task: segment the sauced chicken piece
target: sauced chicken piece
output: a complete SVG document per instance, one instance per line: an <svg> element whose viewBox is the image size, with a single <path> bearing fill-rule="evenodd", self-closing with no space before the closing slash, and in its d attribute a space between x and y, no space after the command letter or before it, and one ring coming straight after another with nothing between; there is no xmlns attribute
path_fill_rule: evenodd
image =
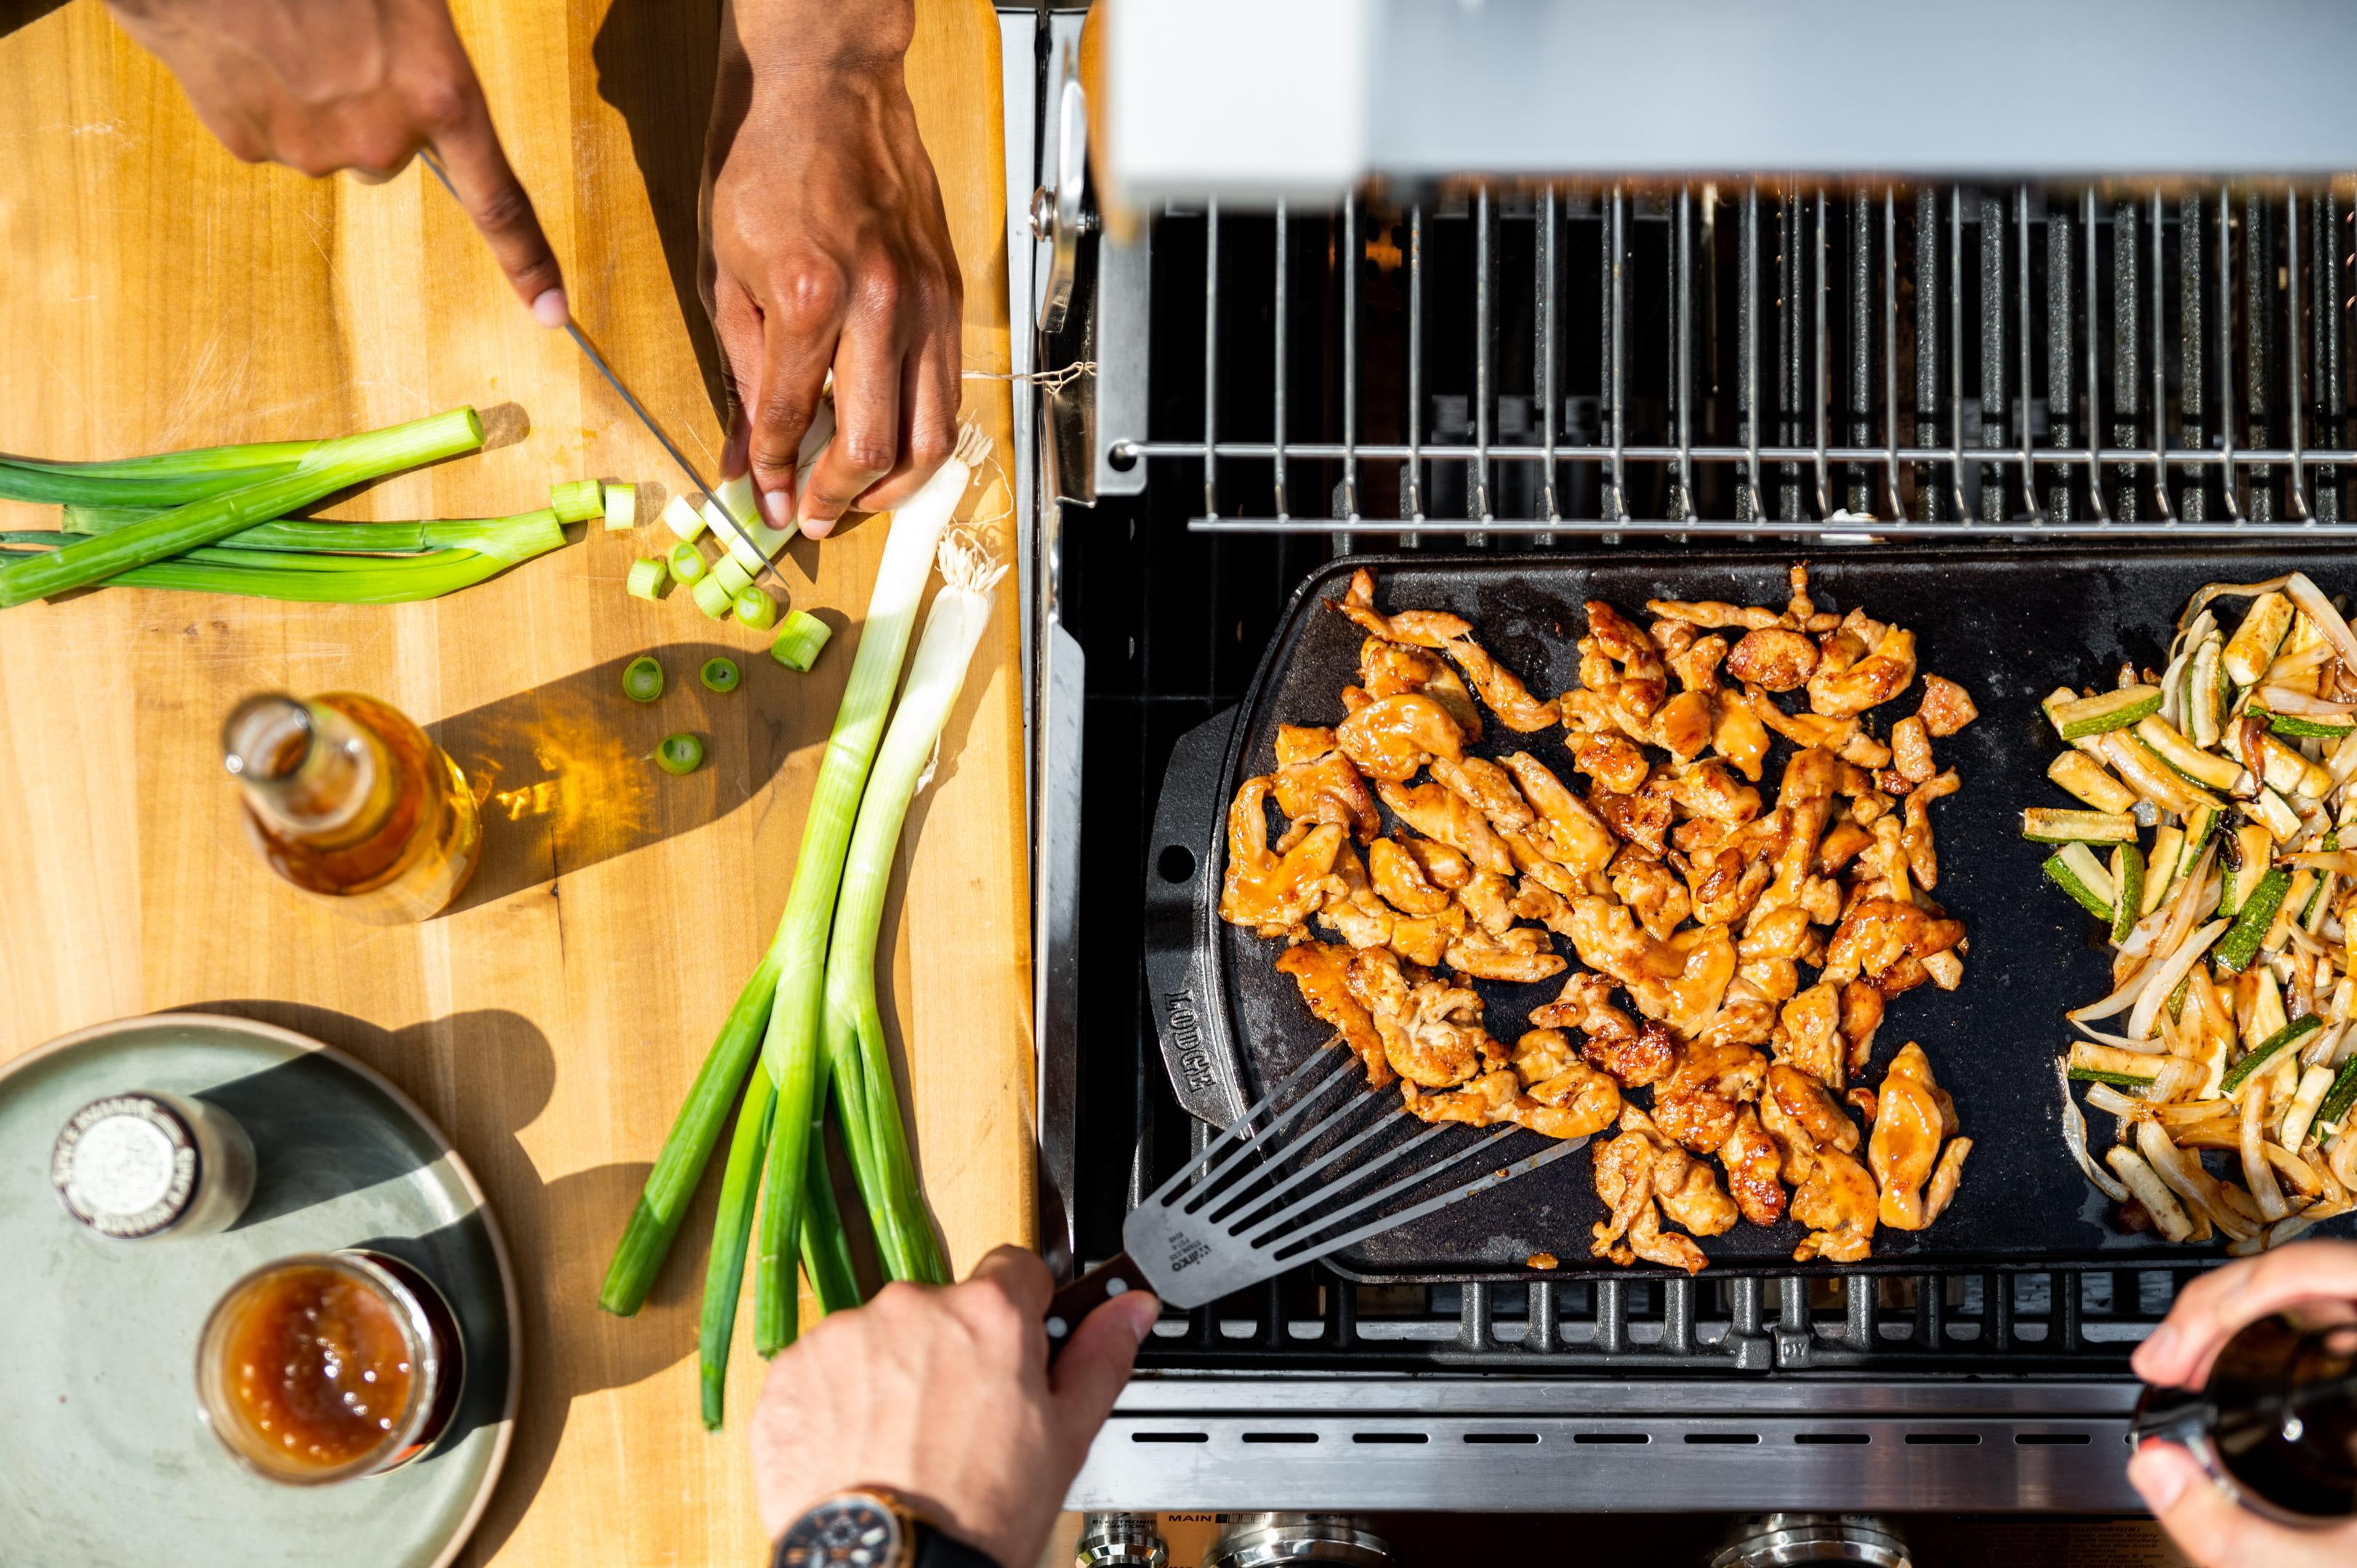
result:
<svg viewBox="0 0 2357 1568"><path fill-rule="evenodd" d="M1745 607L1717 601L1679 601L1649 598L1645 607L1655 617L1685 622L1700 628L1721 628L1739 627L1754 630L1781 626L1784 618L1777 612L1761 607Z"/></svg>
<svg viewBox="0 0 2357 1568"><path fill-rule="evenodd" d="M1693 908L1688 890L1674 872L1662 862L1625 849L1610 863L1609 880L1613 892L1631 909L1649 934L1657 940L1666 940L1682 923Z"/></svg>
<svg viewBox="0 0 2357 1568"><path fill-rule="evenodd" d="M1812 1230L1792 1254L1797 1262L1821 1257L1834 1262L1857 1262L1869 1257L1878 1199L1873 1179L1850 1154L1822 1146L1814 1154L1813 1169L1792 1197L1790 1208L1792 1218Z"/></svg>
<svg viewBox="0 0 2357 1568"><path fill-rule="evenodd" d="M1432 698L1450 714L1468 741L1480 740L1483 727L1478 706L1460 675L1444 660L1430 652L1370 635L1361 645L1360 671L1361 687L1372 699L1414 693Z"/></svg>
<svg viewBox="0 0 2357 1568"><path fill-rule="evenodd" d="M1873 645L1873 650L1843 668L1828 668L1834 661L1829 654L1821 658L1819 668L1806 682L1813 712L1832 718L1852 717L1899 695L1914 678L1916 660L1914 634L1900 628L1889 628ZM1835 635L1836 639L1857 635L1846 629Z"/></svg>
<svg viewBox="0 0 2357 1568"><path fill-rule="evenodd" d="M1669 698L1653 715L1650 738L1684 762L1699 755L1713 740L1716 710L1710 694L1689 691Z"/></svg>
<svg viewBox="0 0 2357 1568"><path fill-rule="evenodd" d="M1915 881L1923 887L1936 886L1939 875L1938 861L1929 815L1929 807L1933 801L1953 794L1961 788L1958 775L1951 768L1925 781L1907 796L1904 806L1901 842Z"/></svg>
<svg viewBox="0 0 2357 1568"><path fill-rule="evenodd" d="M1678 662L1694 648L1701 630L1690 623L1668 618L1657 619L1646 628L1648 636L1674 670L1677 669ZM1694 683L1687 680L1686 684L1691 688ZM1685 680L1684 672L1680 671L1682 681Z"/></svg>
<svg viewBox="0 0 2357 1568"><path fill-rule="evenodd" d="M1250 927L1266 938L1286 935L1327 897L1329 876L1346 837L1344 829L1331 823L1318 823L1294 840L1280 854L1268 845L1265 803L1273 784L1266 776L1245 779L1231 805L1229 816L1229 853L1220 908L1222 918L1232 924Z"/></svg>
<svg viewBox="0 0 2357 1568"><path fill-rule="evenodd" d="M1761 1054L1747 1045L1705 1046L1691 1043L1680 1051L1669 1076L1655 1090L1652 1113L1663 1132L1688 1148L1702 1154L1717 1150L1732 1131L1738 1107L1757 1098L1768 1063Z"/></svg>
<svg viewBox="0 0 2357 1568"><path fill-rule="evenodd" d="M1884 1016L1886 1004L1882 993L1863 981L1852 980L1842 985L1839 1032L1847 1047L1849 1071L1854 1075L1864 1071L1871 1056L1873 1041Z"/></svg>
<svg viewBox="0 0 2357 1568"><path fill-rule="evenodd" d="M1548 1086L1562 1096L1562 1103L1544 1101L1521 1088L1516 1072L1502 1068L1486 1071L1460 1088L1443 1091L1426 1090L1412 1083L1403 1084L1403 1101L1408 1112L1428 1122L1458 1122L1480 1127L1513 1122L1548 1137L1564 1138L1586 1136L1611 1124L1620 1107L1619 1092L1608 1079L1575 1063L1569 1079Z"/></svg>
<svg viewBox="0 0 2357 1568"><path fill-rule="evenodd" d="M1337 1031L1343 1044L1364 1062L1371 1089L1386 1087L1394 1079L1371 1013L1348 991L1347 979L1351 952L1348 948L1308 940L1288 948L1275 961L1277 972L1293 976L1312 1013Z"/></svg>
<svg viewBox="0 0 2357 1568"><path fill-rule="evenodd" d="M1649 1119L1632 1106L1623 1106L1620 1133L1597 1155L1593 1172L1598 1192L1609 1209L1609 1218L1593 1228L1592 1254L1626 1265L1638 1258L1695 1273L1706 1267L1706 1259L1691 1239L1661 1230L1656 1205L1697 1235L1721 1235L1738 1218L1737 1207L1718 1190L1709 1170L1658 1133Z"/></svg>
<svg viewBox="0 0 2357 1568"><path fill-rule="evenodd" d="M1822 941L1817 939L1807 911L1796 906L1768 909L1756 906L1738 942L1738 976L1755 987L1762 995L1780 1003L1792 997L1798 989L1799 964L1804 961L1813 964L1822 959Z"/></svg>
<svg viewBox="0 0 2357 1568"><path fill-rule="evenodd" d="M1789 840L1788 818L1781 810L1751 822L1710 847L1698 847L1687 856L1684 869L1695 919L1708 924L1731 925L1743 920L1774 878L1778 856Z"/></svg>
<svg viewBox="0 0 2357 1568"><path fill-rule="evenodd" d="M1724 760L1712 758L1685 765L1672 770L1670 792L1674 802L1684 814L1736 825L1749 822L1760 816L1763 801L1758 789L1738 781Z"/></svg>
<svg viewBox="0 0 2357 1568"><path fill-rule="evenodd" d="M1433 981L1410 983L1396 956L1383 948L1360 950L1351 959L1346 976L1347 990L1371 1015L1390 1066L1402 1077L1429 1088L1453 1088L1504 1058L1503 1048L1481 1028L1482 1002L1475 993Z"/></svg>
<svg viewBox="0 0 2357 1568"><path fill-rule="evenodd" d="M1919 715L1911 715L1895 722L1890 731L1890 747L1895 773L1911 784L1920 784L1930 780L1937 770L1924 723Z"/></svg>
<svg viewBox="0 0 2357 1568"><path fill-rule="evenodd" d="M1465 854L1451 846L1428 838L1405 837L1396 841L1423 870L1426 879L1437 887L1452 890L1465 886L1474 873L1471 863Z"/></svg>
<svg viewBox="0 0 2357 1568"><path fill-rule="evenodd" d="M1586 738L1574 754L1574 768L1590 776L1600 789L1622 794L1632 793L1644 784L1651 767L1640 746L1618 734L1597 734Z"/></svg>
<svg viewBox="0 0 2357 1568"><path fill-rule="evenodd" d="M1429 696L1410 693L1375 700L1353 713L1336 728L1336 738L1343 754L1364 773L1380 780L1405 781L1437 757L1453 759L1462 756L1462 733L1442 706Z"/></svg>
<svg viewBox="0 0 2357 1568"><path fill-rule="evenodd" d="M1810 713L1787 714L1761 689L1747 685L1739 697L1730 692L1725 699L1730 703L1740 701L1767 730L1793 743L1796 746L1838 752L1858 731L1856 718L1835 719Z"/></svg>
<svg viewBox="0 0 2357 1568"><path fill-rule="evenodd" d="M1662 650L1684 690L1710 696L1720 689L1717 670L1728 654L1728 641L1719 635L1697 636L1695 628L1684 622L1657 622L1648 633Z"/></svg>
<svg viewBox="0 0 2357 1568"><path fill-rule="evenodd" d="M1477 807L1497 830L1503 832L1523 832L1538 819L1518 789L1511 774L1496 763L1476 756L1458 759L1437 758L1432 765L1433 778Z"/></svg>
<svg viewBox="0 0 2357 1568"><path fill-rule="evenodd" d="M1770 737L1769 732L1745 702L1723 695L1717 704L1711 744L1717 754L1754 784L1761 778Z"/></svg>
<svg viewBox="0 0 2357 1568"><path fill-rule="evenodd" d="M1402 959L1431 970L1444 964L1448 947L1463 936L1469 926L1469 915L1462 905L1452 901L1448 907L1432 916L1397 916L1392 922L1388 947Z"/></svg>
<svg viewBox="0 0 2357 1568"><path fill-rule="evenodd" d="M1548 1136L1566 1138L1591 1134L1613 1124L1621 1111L1621 1091L1613 1079L1583 1062L1560 1030L1542 1028L1526 1032L1514 1046L1512 1066L1530 1106L1517 1106L1513 1119Z"/></svg>
<svg viewBox="0 0 2357 1568"><path fill-rule="evenodd" d="M1507 931L1514 926L1514 917L1511 906L1513 886L1508 878L1496 873L1478 873L1457 896L1480 930L1492 936Z"/></svg>
<svg viewBox="0 0 2357 1568"><path fill-rule="evenodd" d="M1527 835L1541 852L1578 876L1601 869L1610 861L1618 846L1609 827L1544 764L1524 751L1505 756L1502 762L1540 819Z"/></svg>
<svg viewBox="0 0 2357 1568"><path fill-rule="evenodd" d="M1889 747L1876 740L1860 728L1852 732L1837 747L1837 754L1845 759L1864 768L1874 769L1886 768L1893 758Z"/></svg>
<svg viewBox="0 0 2357 1568"><path fill-rule="evenodd" d="M1785 1210L1787 1195L1779 1176L1782 1161L1777 1145L1763 1128L1755 1107L1747 1103L1738 1110L1733 1126L1717 1149L1727 1176L1727 1187L1745 1219L1755 1225L1767 1226L1780 1222Z"/></svg>
<svg viewBox="0 0 2357 1568"><path fill-rule="evenodd" d="M1500 834L1517 872L1526 884L1534 884L1561 898L1577 896L1586 886L1585 874L1577 874L1541 849L1541 843L1552 843L1544 824L1535 824L1525 832L1503 832Z"/></svg>
<svg viewBox="0 0 2357 1568"><path fill-rule="evenodd" d="M1508 1119L1519 1090L1515 1073L1502 1067L1481 1072L1458 1089L1438 1090L1423 1088L1411 1080L1402 1082L1403 1106L1412 1114L1430 1122L1452 1122L1485 1127Z"/></svg>
<svg viewBox="0 0 2357 1568"><path fill-rule="evenodd" d="M1562 719L1558 703L1535 699L1522 682L1468 635L1448 639L1444 650L1457 663L1491 709L1507 728L1520 733L1530 733L1555 726Z"/></svg>
<svg viewBox="0 0 2357 1568"><path fill-rule="evenodd" d="M1819 664L1819 650L1815 642L1803 633L1779 626L1748 631L1727 656L1727 673L1736 681L1773 693L1790 692L1805 685Z"/></svg>
<svg viewBox="0 0 2357 1568"><path fill-rule="evenodd" d="M1451 895L1448 888L1435 886L1415 856L1393 839L1377 837L1368 847L1368 870L1377 894L1400 913L1416 916L1431 916L1448 907Z"/></svg>
<svg viewBox="0 0 2357 1568"><path fill-rule="evenodd" d="M1841 988L1836 983L1822 981L1798 993L1781 1009L1773 1045L1778 1060L1803 1071L1837 1094L1847 1086L1848 1053L1839 1033Z"/></svg>
<svg viewBox="0 0 2357 1568"><path fill-rule="evenodd" d="M1338 748L1334 731L1326 727L1279 725L1275 746L1278 767L1273 777L1275 795L1280 808L1291 820L1335 823L1351 831L1361 844L1371 840L1382 828L1373 800L1355 768Z"/></svg>
<svg viewBox="0 0 2357 1568"><path fill-rule="evenodd" d="M1393 642L1438 650L1450 639L1469 636L1470 625L1452 613L1430 611L1402 611L1387 617L1373 607L1373 575L1363 567L1354 572L1343 599L1329 601L1329 606L1340 611L1369 633Z"/></svg>
<svg viewBox="0 0 2357 1568"><path fill-rule="evenodd" d="M1448 965L1475 978L1516 983L1532 983L1547 979L1563 972L1566 963L1547 943L1545 932L1536 928L1516 926L1494 936L1474 926L1448 943L1443 957Z"/></svg>
<svg viewBox="0 0 2357 1568"><path fill-rule="evenodd" d="M1711 1047L1738 1044L1750 1046L1767 1045L1770 1040L1777 1017L1776 1001L1738 974L1728 985L1719 1007L1694 1036L1695 1044Z"/></svg>
<svg viewBox="0 0 2357 1568"><path fill-rule="evenodd" d="M1378 785L1378 793L1385 807L1419 832L1461 853L1474 870L1508 874L1515 868L1507 848L1479 810L1460 795L1440 784L1403 785L1386 781Z"/></svg>
<svg viewBox="0 0 2357 1568"><path fill-rule="evenodd" d="M1621 670L1614 700L1625 712L1649 717L1666 694L1667 678L1661 653L1642 628L1620 616L1607 601L1590 598L1585 605L1589 617L1589 635L1579 643L1583 655L1600 655Z"/></svg>
<svg viewBox="0 0 2357 1568"><path fill-rule="evenodd" d="M1889 998L1933 978L1924 961L1956 949L1960 953L1965 938L1963 924L1920 906L1880 897L1860 899L1845 916L1829 944L1823 978L1829 981L1865 980Z"/></svg>
<svg viewBox="0 0 2357 1568"><path fill-rule="evenodd" d="M1573 901L1571 938L1582 961L1620 982L1641 1014L1665 1023L1683 1035L1691 1035L1717 1010L1733 975L1736 961L1733 945L1724 928L1715 926L1682 932L1670 941L1658 941L1642 932L1625 906L1593 896Z"/></svg>
<svg viewBox="0 0 2357 1568"><path fill-rule="evenodd" d="M1945 738L1957 733L1977 717L1977 710L1969 694L1961 685L1938 675L1927 673L1922 677L1922 689L1918 713L1930 735L1939 738Z"/></svg>
<svg viewBox="0 0 2357 1568"><path fill-rule="evenodd" d="M1973 1139L1958 1136L1948 1143L1932 1176L1923 1207L1923 1222L1926 1227L1940 1217L1953 1200L1964 1162L1973 1146Z"/></svg>
<svg viewBox="0 0 2357 1568"><path fill-rule="evenodd" d="M1588 806L1620 839L1656 857L1663 853L1674 813L1667 772L1655 773L1636 792L1617 792L1599 788L1590 790Z"/></svg>
<svg viewBox="0 0 2357 1568"><path fill-rule="evenodd" d="M1826 832L1817 846L1816 869L1823 875L1831 875L1838 873L1863 849L1871 843L1873 836L1869 831L1851 821L1844 820Z"/></svg>
<svg viewBox="0 0 2357 1568"><path fill-rule="evenodd" d="M1780 1061L1770 1065L1758 1106L1763 1127L1775 1141L1783 1157L1782 1177L1794 1186L1805 1180L1813 1168L1815 1153L1821 1146L1853 1154L1859 1144L1858 1128L1818 1079Z"/></svg>
<svg viewBox="0 0 2357 1568"><path fill-rule="evenodd" d="M1945 1128L1928 1059L1918 1043L1910 1042L1900 1048L1881 1083L1867 1159L1880 1190L1878 1216L1880 1224L1900 1230L1921 1230L1927 1221L1921 1188L1933 1171Z"/></svg>
<svg viewBox="0 0 2357 1568"><path fill-rule="evenodd" d="M1380 947L1391 942L1399 915L1381 898L1355 851L1346 843L1337 853L1328 895L1317 916L1318 924L1342 936L1351 948Z"/></svg>
<svg viewBox="0 0 2357 1568"><path fill-rule="evenodd" d="M1641 1025L1612 1003L1612 984L1605 976L1583 971L1570 976L1555 1001L1534 1010L1530 1021L1543 1027L1577 1031L1582 1035L1581 1058L1630 1089L1644 1087L1664 1079L1674 1061L1678 1047L1676 1036L1663 1025L1649 1019Z"/></svg>

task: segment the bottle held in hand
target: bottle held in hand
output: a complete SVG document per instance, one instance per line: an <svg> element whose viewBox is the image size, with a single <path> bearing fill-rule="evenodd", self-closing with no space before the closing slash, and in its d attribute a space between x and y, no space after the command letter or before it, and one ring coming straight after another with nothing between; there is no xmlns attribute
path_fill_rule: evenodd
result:
<svg viewBox="0 0 2357 1568"><path fill-rule="evenodd" d="M2131 1424L2135 1443L2159 1438L2185 1446L2246 1509L2283 1523L2318 1525L2357 1515L2357 1322L2324 1322L2297 1311L2260 1318L2240 1330L2219 1353L2203 1389L2146 1389Z"/></svg>
<svg viewBox="0 0 2357 1568"><path fill-rule="evenodd" d="M479 859L481 841L479 808L461 770L425 733L396 709L356 693L330 693L305 701L278 693L251 696L231 712L223 727L224 766L242 787L249 835L269 867L298 888L332 900L339 913L377 925L425 919L445 908L463 888Z"/></svg>

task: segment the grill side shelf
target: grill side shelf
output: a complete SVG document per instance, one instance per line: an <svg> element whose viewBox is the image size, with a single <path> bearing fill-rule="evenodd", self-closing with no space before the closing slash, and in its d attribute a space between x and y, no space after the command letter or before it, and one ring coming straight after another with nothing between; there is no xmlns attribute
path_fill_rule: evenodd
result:
<svg viewBox="0 0 2357 1568"><path fill-rule="evenodd" d="M1144 904L1146 976L1165 1066L1175 1095L1188 1113L1221 1128L1233 1122L1246 1105L1243 1067L1230 1024L1215 946L1222 814L1225 809L1227 760L1239 710L1232 707L1217 714L1177 740L1158 796L1148 850Z"/></svg>

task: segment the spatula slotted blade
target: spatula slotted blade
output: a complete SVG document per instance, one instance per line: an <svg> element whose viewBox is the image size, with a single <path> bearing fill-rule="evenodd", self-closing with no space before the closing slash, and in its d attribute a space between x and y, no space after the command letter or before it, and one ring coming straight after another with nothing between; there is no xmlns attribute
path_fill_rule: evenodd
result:
<svg viewBox="0 0 2357 1568"><path fill-rule="evenodd" d="M1403 1141L1353 1160L1399 1113L1396 1099L1365 1092L1357 1058L1343 1049L1320 1050L1286 1077L1131 1214L1124 1228L1125 1247L1168 1305L1195 1307L1527 1174L1585 1145L1587 1137L1562 1140L1503 1165L1496 1164L1500 1144L1523 1130L1505 1126L1451 1146L1452 1123L1428 1124ZM1480 1173L1428 1197L1412 1196L1454 1170ZM1320 1153L1318 1146L1356 1120L1365 1123Z"/></svg>

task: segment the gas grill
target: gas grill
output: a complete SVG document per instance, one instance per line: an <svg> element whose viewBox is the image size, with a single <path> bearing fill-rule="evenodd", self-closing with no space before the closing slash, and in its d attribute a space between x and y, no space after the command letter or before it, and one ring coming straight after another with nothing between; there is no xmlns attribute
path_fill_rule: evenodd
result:
<svg viewBox="0 0 2357 1568"><path fill-rule="evenodd" d="M1025 525L1043 1195L1049 1242L1082 1264L1118 1251L1121 1218L1202 1140L1166 1067L1189 1042L1150 982L1141 908L1198 867L1156 837L1154 814L1175 747L1242 699L1297 585L1337 556L1377 551L1656 553L1681 545L1823 562L1910 542L1959 549L2307 541L2345 518L2356 473L2348 338L2356 245L2349 131L2264 107L2217 135L2106 79L2142 119L2085 144L2166 159L2076 162L2072 144L1998 137L1999 181L1917 148L1914 178L1861 177L1871 128L1777 122L1762 144L1815 177L1597 173L1570 132L1525 105L1500 114L1523 140L1418 163L1391 126L1364 155L1270 143L1256 165L1222 141L1145 147L1129 212L1090 179L1080 11L1003 12L1013 306L1017 320L1018 506ZM2126 1512L2126 1356L2202 1261L1749 1275L1727 1259L1698 1277L1355 1283L1321 1266L1162 1325L1071 1498L1088 1509L1935 1509ZM1410 7L1318 4L1318 14L1360 13L1362 90L1379 91L1415 37L1440 82L1478 46L1376 25ZM2347 59L2352 24L2309 6L2266 5L2308 27L2313 54ZM1682 131L1683 167L1751 166ZM1929 116L1954 94L1915 59ZM1412 126L1447 117L1421 98L1399 113ZM2090 166L2204 170L2090 178Z"/></svg>

